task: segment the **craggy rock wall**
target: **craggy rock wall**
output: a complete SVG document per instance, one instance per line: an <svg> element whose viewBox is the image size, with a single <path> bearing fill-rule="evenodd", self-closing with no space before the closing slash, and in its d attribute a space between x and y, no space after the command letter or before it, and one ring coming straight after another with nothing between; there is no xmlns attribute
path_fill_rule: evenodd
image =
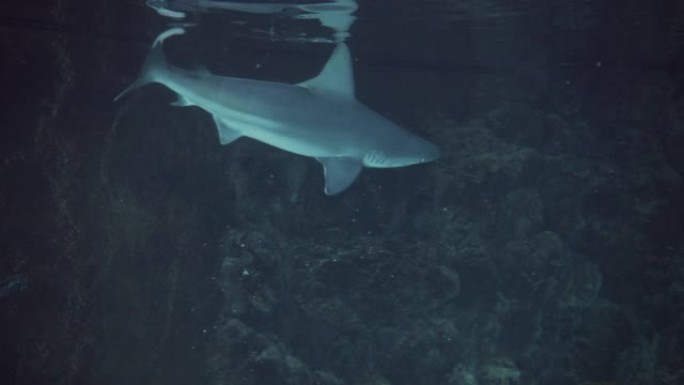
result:
<svg viewBox="0 0 684 385"><path fill-rule="evenodd" d="M217 269L216 246L224 218L222 187L210 170L220 166L219 152L203 151L213 139L205 127L164 118L164 104L131 111L135 98L117 105L111 101L123 84L119 70L132 51L144 53L154 21L140 4L113 2L78 2L61 1L17 5L3 13L1 34L3 99L0 209L2 216L0 278L23 278L22 285L0 299L2 370L0 382L21 384L128 383L188 383L201 378L203 334L202 327L213 313L210 276ZM187 181L181 189L172 188L178 177ZM155 116L163 119L158 125L146 123ZM129 28L121 20L148 28Z"/></svg>
<svg viewBox="0 0 684 385"><path fill-rule="evenodd" d="M446 156L435 164L398 170L365 170L353 189L335 199L323 196L321 168L314 162L247 141L220 149L210 120L199 110L169 108L170 93L151 86L115 104L111 98L133 79L151 40L165 25L139 2L81 2L64 0L15 6L3 14L0 36L4 85L0 174L0 355L1 382L21 384L520 384L681 384L683 276L682 183L684 138L681 6L671 1L655 7L631 1L616 8L580 2L547 2L510 8L495 2L434 2L402 4L390 15L382 2L365 4L350 41L357 58L358 95L362 101L440 143ZM198 42L190 37L168 46L170 58L195 66L200 57L243 76L303 80L325 61L326 50L231 39L228 54L216 48L225 42ZM221 20L206 17L199 37L215 36Z"/></svg>

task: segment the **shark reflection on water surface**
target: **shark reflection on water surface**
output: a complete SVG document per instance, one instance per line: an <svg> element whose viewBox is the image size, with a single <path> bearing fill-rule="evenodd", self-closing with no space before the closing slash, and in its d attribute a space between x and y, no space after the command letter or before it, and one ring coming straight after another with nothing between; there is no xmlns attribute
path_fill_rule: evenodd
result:
<svg viewBox="0 0 684 385"><path fill-rule="evenodd" d="M187 12L232 11L255 14L278 14L287 15L295 19L318 20L322 26L335 30L335 35L338 41L344 41L349 35L349 31L356 18L354 14L358 8L357 0L337 0L302 2L298 3L293 2L228 1L224 0L147 0L146 5L153 9L160 15L174 19L185 19Z"/></svg>

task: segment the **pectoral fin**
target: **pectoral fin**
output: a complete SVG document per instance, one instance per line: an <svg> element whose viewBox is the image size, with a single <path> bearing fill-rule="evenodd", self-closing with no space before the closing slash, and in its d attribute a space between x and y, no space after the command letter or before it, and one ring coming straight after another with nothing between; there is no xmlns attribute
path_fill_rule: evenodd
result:
<svg viewBox="0 0 684 385"><path fill-rule="evenodd" d="M325 193L328 195L335 195L345 190L352 184L359 174L362 168L362 163L355 159L343 157L331 157L327 158L316 158L323 165L325 180Z"/></svg>

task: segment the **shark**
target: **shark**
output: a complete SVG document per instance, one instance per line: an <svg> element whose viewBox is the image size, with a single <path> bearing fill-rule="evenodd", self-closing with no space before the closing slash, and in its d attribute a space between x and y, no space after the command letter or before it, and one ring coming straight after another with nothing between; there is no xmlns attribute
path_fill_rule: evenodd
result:
<svg viewBox="0 0 684 385"><path fill-rule="evenodd" d="M152 46L138 78L115 98L115 102L133 90L151 83L159 83L176 93L179 99L171 104L180 107L196 106L210 114L216 126L220 143L225 146L242 137L247 137L292 153L314 158L323 165L325 183L324 192L328 195L339 194L348 188L357 178L363 168L394 168L426 163L438 159L441 152L436 145L406 130L356 100L350 50L345 43L337 43L327 62L317 76L296 84L224 76L213 74L206 70L188 70L168 64L163 51L162 40L158 38ZM164 38L183 31L166 31Z"/></svg>

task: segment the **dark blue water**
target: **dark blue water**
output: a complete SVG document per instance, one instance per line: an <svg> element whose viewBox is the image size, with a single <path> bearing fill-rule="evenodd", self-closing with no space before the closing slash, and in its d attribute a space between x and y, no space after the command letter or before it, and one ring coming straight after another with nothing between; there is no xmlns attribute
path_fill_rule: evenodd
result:
<svg viewBox="0 0 684 385"><path fill-rule="evenodd" d="M346 41L352 52L357 99L383 116L440 146L443 156L433 163L394 169L364 169L350 189L332 198L323 193L324 175L318 162L246 138L222 147L210 116L199 108L173 108L174 93L161 85L146 86L115 103L111 99L135 79L154 38L179 21L159 15L140 1L63 1L4 5L0 21L3 90L0 151L0 384L131 384L322 385L683 384L684 245L682 241L684 151L684 6L678 2L502 1L361 1ZM215 74L293 84L312 78L322 69L340 36L315 20L296 18L297 8L274 14L249 14L199 7L199 2L176 1L177 10L186 12L187 34L168 38L163 47L171 64L191 70L204 67Z"/></svg>

